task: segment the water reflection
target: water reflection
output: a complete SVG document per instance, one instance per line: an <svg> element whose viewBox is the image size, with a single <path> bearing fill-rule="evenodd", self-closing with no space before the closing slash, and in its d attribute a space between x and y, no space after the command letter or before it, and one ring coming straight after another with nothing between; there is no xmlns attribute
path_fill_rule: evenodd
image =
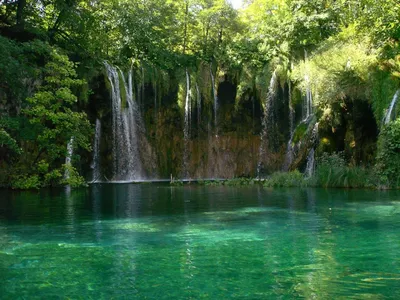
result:
<svg viewBox="0 0 400 300"><path fill-rule="evenodd" d="M65 197L66 201L65 214L66 228L68 232L72 239L75 237L75 218L76 218L75 214L76 214L74 202L74 194L71 193L71 188L72 187L69 186L65 187Z"/></svg>
<svg viewBox="0 0 400 300"><path fill-rule="evenodd" d="M96 240L97 242L101 242L102 238L102 234L103 228L101 220L102 218L102 210L101 212L102 198L101 186L102 185L98 184L93 186L91 190L92 196L92 208L94 225L94 229Z"/></svg>
<svg viewBox="0 0 400 300"><path fill-rule="evenodd" d="M400 205L398 192L374 192L307 189L275 190L258 187L251 188L151 185L95 185L87 190L55 191L36 194L12 194L12 200L2 204L0 212L0 277L6 298L27 297L32 294L45 299L55 295L73 298L122 298L127 295L138 298L176 299L199 298L225 299L234 297L267 299L284 298L399 298L400 266Z"/></svg>

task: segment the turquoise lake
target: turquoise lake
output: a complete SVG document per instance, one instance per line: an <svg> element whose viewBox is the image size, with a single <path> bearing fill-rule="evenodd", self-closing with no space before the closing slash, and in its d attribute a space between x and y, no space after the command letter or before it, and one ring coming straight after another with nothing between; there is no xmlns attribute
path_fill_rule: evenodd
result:
<svg viewBox="0 0 400 300"><path fill-rule="evenodd" d="M400 299L400 191L333 190L315 189L270 189L259 187L219 187L192 185L173 187L166 184L97 184L85 189L74 190L64 189L42 190L38 192L24 192L0 191L0 299L7 299L113 299L356 299Z"/></svg>

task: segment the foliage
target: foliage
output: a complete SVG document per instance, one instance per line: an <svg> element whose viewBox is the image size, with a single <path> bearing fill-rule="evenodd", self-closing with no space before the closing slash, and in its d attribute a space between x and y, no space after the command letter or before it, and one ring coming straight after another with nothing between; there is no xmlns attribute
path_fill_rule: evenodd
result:
<svg viewBox="0 0 400 300"><path fill-rule="evenodd" d="M347 165L342 153L335 153L331 154L323 153L321 157L318 160L316 170L314 177L310 181L310 185L326 187L357 188L372 188L376 182L372 171L361 167Z"/></svg>
<svg viewBox="0 0 400 300"><path fill-rule="evenodd" d="M80 176L78 171L70 164L65 164L67 165L63 165L64 172L68 172L68 177L64 178L61 180L61 184L69 186L74 188L77 187L87 186L87 184L85 180L82 176ZM53 179L55 175L59 175L57 174L51 174L51 179ZM50 176L49 175L46 179L48 180Z"/></svg>
<svg viewBox="0 0 400 300"><path fill-rule="evenodd" d="M81 147L88 150L90 149L90 145L88 137L91 133L91 129L85 113L81 112L76 112L72 110L73 106L78 100L71 90L74 86L82 84L82 81L75 79L76 75L73 63L69 61L67 57L53 50L50 60L46 65L44 83L41 88L34 96L27 99L29 107L24 110L25 114L30 120L31 123L40 126L40 132L37 138L39 147L39 151L46 153L46 159L50 164L60 157L65 157L66 145L68 140L73 137L76 144Z"/></svg>
<svg viewBox="0 0 400 300"><path fill-rule="evenodd" d="M4 147L5 146L10 150L15 153L19 154L21 153L21 149L19 148L17 143L16 140L11 137L5 130L0 127L0 147Z"/></svg>
<svg viewBox="0 0 400 300"><path fill-rule="evenodd" d="M377 62L377 50L371 47L369 40L363 37L358 37L353 28L349 27L333 38L329 39L320 46L319 50L306 61L300 61L295 67L292 74L292 79L297 83L297 87L305 94L307 89L311 88L313 95L314 104L322 113L321 120L332 126L337 126L340 122L340 117L341 111L336 108L344 108L344 100L348 98L356 100L369 98L368 89L369 74Z"/></svg>
<svg viewBox="0 0 400 300"><path fill-rule="evenodd" d="M392 122L391 122L383 128L379 136L378 145L378 149L376 169L379 176L380 181L383 186L396 187L400 186L400 118L399 118Z"/></svg>
<svg viewBox="0 0 400 300"><path fill-rule="evenodd" d="M296 128L293 135L293 139L292 141L293 145L296 144L304 137L307 132L308 128L309 127L307 123L300 123Z"/></svg>
<svg viewBox="0 0 400 300"><path fill-rule="evenodd" d="M183 186L184 184L184 182L180 180L172 180L171 182L170 180L170 185L173 186Z"/></svg>
<svg viewBox="0 0 400 300"><path fill-rule="evenodd" d="M307 182L303 175L297 170L290 172L278 172L274 173L268 178L267 178L263 184L266 187L299 187L306 186Z"/></svg>
<svg viewBox="0 0 400 300"><path fill-rule="evenodd" d="M254 179L250 178L246 178L242 177L243 178L236 178L227 180L223 182L223 185L230 186L244 186L253 185L257 183Z"/></svg>
<svg viewBox="0 0 400 300"><path fill-rule="evenodd" d="M256 179L252 178L238 177L240 178L236 178L224 180L201 180L197 181L198 185L213 186L247 186L255 184L259 182Z"/></svg>
<svg viewBox="0 0 400 300"><path fill-rule="evenodd" d="M291 105L298 105L307 91L311 88L317 121L325 128L347 127L343 120L350 114L348 105L358 101L367 101L373 109L378 124L400 83L400 7L397 0L351 0L347 1L325 0L312 1L300 0L247 0L245 7L237 12L226 0L106 0L102 1L70 0L22 0L0 2L0 160L6 161L16 182L22 182L19 172L35 187L35 175L41 184L54 185L63 182L63 161L67 143L73 136L75 149L90 150L91 127L85 112L91 112L91 103L87 103L90 86L83 78L91 79L100 72L104 60L145 69L145 85L157 87L157 101L161 102L179 78L183 79L184 70L189 70L192 81L198 83L204 105L212 103L209 74L210 66L216 74L216 82L228 74L236 88L236 110L252 99L265 99L268 91L268 82L273 72L277 74L283 90L291 80ZM322 159L317 180L319 185L356 186L360 185L353 177L362 171L346 165L330 166L331 162ZM398 141L392 125L382 129L379 143L378 168L382 178L395 185L389 161L396 158L393 146ZM297 143L304 137L305 126L299 125L292 140ZM74 168L70 174L78 175L68 184L83 183ZM283 182L296 182L298 174L282 175L277 176L293 176L292 180L280 178ZM236 179L223 184L247 184L246 180ZM178 91L180 102L185 91L182 87Z"/></svg>
<svg viewBox="0 0 400 300"><path fill-rule="evenodd" d="M36 188L46 185L56 185L61 183L60 161L66 156L66 143L73 135L76 146L90 151L91 126L85 113L76 111L77 98L72 91L82 84L82 80L78 80L75 70L76 66L56 48L49 50L49 46L45 46L41 43L32 42L22 45L15 45L19 49L29 49L23 51L25 58L29 57L28 53L35 53L34 57L38 57L46 53L48 54L47 63L41 68L37 74L43 75L43 79L35 94L18 105L25 106L22 110L23 115L15 117L4 117L0 119L0 147L6 147L18 157L11 166L11 183L13 188ZM71 185L78 185L83 183L81 178L76 179ZM30 73L25 73L27 77L36 72ZM18 143L22 143L25 147L20 147ZM22 69L29 69L25 64ZM30 63L34 62L31 56Z"/></svg>
<svg viewBox="0 0 400 300"><path fill-rule="evenodd" d="M42 186L40 178L38 175L18 175L20 176L15 176L12 180L11 188L15 189L38 189Z"/></svg>

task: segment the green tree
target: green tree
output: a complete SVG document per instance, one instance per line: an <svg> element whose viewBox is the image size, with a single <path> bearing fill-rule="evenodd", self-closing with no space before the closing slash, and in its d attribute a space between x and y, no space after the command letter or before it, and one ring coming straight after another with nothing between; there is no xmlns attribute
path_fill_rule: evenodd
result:
<svg viewBox="0 0 400 300"><path fill-rule="evenodd" d="M91 127L85 112L78 112L74 110L74 106L77 101L77 97L73 94L72 89L82 84L81 80L76 79L75 64L69 61L67 56L59 53L59 50L53 49L50 55L50 61L46 64L44 82L39 90L31 97L27 99L29 105L24 111L25 115L29 118L31 124L37 127L38 134L37 139L38 152L34 161L32 162L35 166L40 163L41 167L36 168L43 170L46 185L48 180L61 179L62 163L66 155L67 142L73 137L75 148L81 147L86 150L90 150L90 142L89 138L92 133ZM54 170L59 170L55 179L54 177ZM42 166L49 166L47 169Z"/></svg>

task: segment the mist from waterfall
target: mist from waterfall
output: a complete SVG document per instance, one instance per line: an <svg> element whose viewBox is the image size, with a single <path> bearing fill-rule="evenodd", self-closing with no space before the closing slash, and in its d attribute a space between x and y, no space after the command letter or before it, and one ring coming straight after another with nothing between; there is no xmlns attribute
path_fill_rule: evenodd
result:
<svg viewBox="0 0 400 300"><path fill-rule="evenodd" d="M393 110L395 107L399 97L400 93L400 89L398 89L395 94L386 113L384 117L383 122L385 125L389 123L392 119Z"/></svg>
<svg viewBox="0 0 400 300"><path fill-rule="evenodd" d="M140 156L139 142L141 131L143 127L139 110L137 103L133 98L133 75L130 69L127 75L128 81L126 82L124 74L121 69L115 67L105 62L104 64L107 72L107 76L111 86L112 120L112 142L113 140L112 151L113 162L112 177L112 181L132 181L144 179L143 167Z"/></svg>

